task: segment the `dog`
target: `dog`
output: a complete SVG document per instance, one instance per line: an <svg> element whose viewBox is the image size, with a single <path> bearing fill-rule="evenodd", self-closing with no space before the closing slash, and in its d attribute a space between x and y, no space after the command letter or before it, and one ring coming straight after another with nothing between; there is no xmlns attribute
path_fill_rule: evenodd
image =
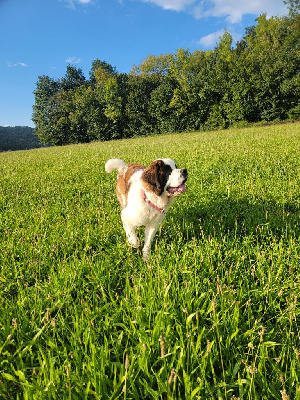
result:
<svg viewBox="0 0 300 400"><path fill-rule="evenodd" d="M116 190L117 197L122 208L121 215L122 222L125 230L128 242L133 248L138 248L140 243L135 231L138 226L145 226L145 239L142 252L144 260L148 260L151 250L151 244L158 229L165 217L176 196L186 191L186 183L188 176L187 169L178 169L175 164L174 160L167 158L154 160L147 168L140 164L134 163L127 164L123 161L119 159L109 159L104 166L107 173L117 170L118 172Z"/></svg>

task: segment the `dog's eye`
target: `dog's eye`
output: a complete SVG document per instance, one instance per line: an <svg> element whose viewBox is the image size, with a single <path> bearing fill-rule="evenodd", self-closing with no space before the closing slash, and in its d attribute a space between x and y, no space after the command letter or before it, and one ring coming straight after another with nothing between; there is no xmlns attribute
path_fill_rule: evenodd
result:
<svg viewBox="0 0 300 400"><path fill-rule="evenodd" d="M166 166L164 173L166 178L168 179L172 172L172 168L170 166Z"/></svg>

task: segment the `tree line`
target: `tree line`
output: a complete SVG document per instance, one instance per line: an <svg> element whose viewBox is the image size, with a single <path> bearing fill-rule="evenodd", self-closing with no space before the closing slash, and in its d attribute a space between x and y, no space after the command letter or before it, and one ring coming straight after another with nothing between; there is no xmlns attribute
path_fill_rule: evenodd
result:
<svg viewBox="0 0 300 400"><path fill-rule="evenodd" d="M93 64L87 80L81 69L68 64L65 76L56 80L47 76L39 76L36 85L32 119L36 127L36 133L42 142L59 145L97 140L106 140L161 133L226 128L230 126L261 121L277 121L289 119L295 120L300 118L300 0L288 0L289 14L283 17L273 17L269 19L263 13L256 21L256 25L246 28L243 39L233 45L231 35L226 31L212 51L193 51L180 49L174 54L150 55L139 65L133 67L129 74L118 73L115 68L106 62L96 59Z"/></svg>
<svg viewBox="0 0 300 400"><path fill-rule="evenodd" d="M23 150L38 148L43 147L43 146L36 135L33 128L27 126L23 126L9 127L0 126L0 152L6 151Z"/></svg>

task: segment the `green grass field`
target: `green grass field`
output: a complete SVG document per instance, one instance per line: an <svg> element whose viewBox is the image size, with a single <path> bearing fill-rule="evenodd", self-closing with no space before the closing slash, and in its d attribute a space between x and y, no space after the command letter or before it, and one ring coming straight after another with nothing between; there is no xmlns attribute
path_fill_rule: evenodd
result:
<svg viewBox="0 0 300 400"><path fill-rule="evenodd" d="M300 123L213 132L179 134L0 154L1 263L0 276L0 399L190 399L300 399L300 273ZM115 190L115 175L104 173L104 162L111 157L147 164L159 157L174 158L178 166L189 170L188 191L176 199L154 240L149 264L144 262L140 254L126 245Z"/></svg>

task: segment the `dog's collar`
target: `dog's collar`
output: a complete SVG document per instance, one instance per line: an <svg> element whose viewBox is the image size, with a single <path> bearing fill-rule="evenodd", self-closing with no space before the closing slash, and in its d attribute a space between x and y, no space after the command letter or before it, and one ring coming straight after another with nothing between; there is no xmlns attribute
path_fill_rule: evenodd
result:
<svg viewBox="0 0 300 400"><path fill-rule="evenodd" d="M148 199L144 190L142 190L142 197L144 201L152 207L159 211L160 213L164 214L165 212L165 210L161 208L160 208L153 203Z"/></svg>

